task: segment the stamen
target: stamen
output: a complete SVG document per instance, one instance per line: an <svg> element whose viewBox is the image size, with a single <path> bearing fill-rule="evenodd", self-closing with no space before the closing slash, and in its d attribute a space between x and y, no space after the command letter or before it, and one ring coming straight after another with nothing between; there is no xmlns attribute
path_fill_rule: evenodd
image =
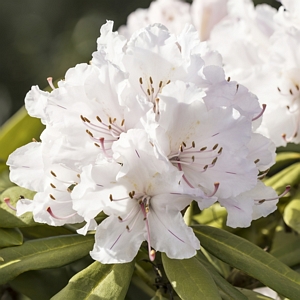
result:
<svg viewBox="0 0 300 300"><path fill-rule="evenodd" d="M52 80L54 79L52 77L48 77L47 80L49 85L53 90L56 89L55 86L54 87Z"/></svg>
<svg viewBox="0 0 300 300"><path fill-rule="evenodd" d="M258 115L251 120L254 121L261 117L265 111L266 107L266 104L262 104L262 111L258 114L260 115Z"/></svg>
<svg viewBox="0 0 300 300"><path fill-rule="evenodd" d="M87 129L86 128L86 133L90 135L92 137L94 137L92 133Z"/></svg>
<svg viewBox="0 0 300 300"><path fill-rule="evenodd" d="M50 171L51 175L54 175L52 176L57 177L57 175L52 171Z"/></svg>
<svg viewBox="0 0 300 300"><path fill-rule="evenodd" d="M76 213L74 213L68 216L63 217L59 217L55 215L50 207L49 207L46 209L47 211L51 216L52 217L55 219L57 219L61 220L70 218L78 214Z"/></svg>
<svg viewBox="0 0 300 300"><path fill-rule="evenodd" d="M121 124L121 126L124 126L125 120L126 119L122 119Z"/></svg>
<svg viewBox="0 0 300 300"><path fill-rule="evenodd" d="M56 200L56 198L51 194L49 194L49 195L52 200Z"/></svg>
<svg viewBox="0 0 300 300"><path fill-rule="evenodd" d="M102 121L100 117L98 116L96 116L96 118L101 124L102 122Z"/></svg>
<svg viewBox="0 0 300 300"><path fill-rule="evenodd" d="M283 197L284 196L290 191L291 187L291 186L288 185L288 187L287 185L283 193L274 198L269 198L263 199L257 200L259 199L254 199L254 201L258 202L255 204L261 204L265 202L265 201L269 201L278 200L278 199Z"/></svg>
<svg viewBox="0 0 300 300"><path fill-rule="evenodd" d="M153 83L153 81L151 76L150 75L149 79L151 86Z"/></svg>
<svg viewBox="0 0 300 300"><path fill-rule="evenodd" d="M11 209L15 211L18 210L13 206L11 205L10 198L6 197L8 198L5 198L3 199L7 206Z"/></svg>
<svg viewBox="0 0 300 300"><path fill-rule="evenodd" d="M293 94L292 89L289 90L289 91L292 96Z"/></svg>
<svg viewBox="0 0 300 300"><path fill-rule="evenodd" d="M277 89L280 93L281 91L281 90L278 86Z"/></svg>
<svg viewBox="0 0 300 300"><path fill-rule="evenodd" d="M220 184L221 183L217 182L215 183L214 184L214 191L209 195L205 195L208 197L213 197L215 195L219 188Z"/></svg>
<svg viewBox="0 0 300 300"><path fill-rule="evenodd" d="M230 82L231 78L229 77L228 76L227 81Z"/></svg>
<svg viewBox="0 0 300 300"><path fill-rule="evenodd" d="M139 81L142 86L143 82L142 77L140 77L139 80Z"/></svg>

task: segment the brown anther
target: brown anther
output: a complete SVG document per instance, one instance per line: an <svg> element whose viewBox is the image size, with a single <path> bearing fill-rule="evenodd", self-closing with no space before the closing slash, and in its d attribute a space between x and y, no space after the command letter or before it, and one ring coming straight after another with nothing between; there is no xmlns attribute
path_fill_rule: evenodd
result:
<svg viewBox="0 0 300 300"><path fill-rule="evenodd" d="M142 86L143 82L142 77L140 77L139 80L139 81Z"/></svg>
<svg viewBox="0 0 300 300"><path fill-rule="evenodd" d="M133 191L131 193L133 197L135 195L135 191Z"/></svg>
<svg viewBox="0 0 300 300"><path fill-rule="evenodd" d="M151 86L153 83L153 81L151 76L150 75L149 79Z"/></svg>
<svg viewBox="0 0 300 300"><path fill-rule="evenodd" d="M50 183L50 186L55 189L56 187L54 184Z"/></svg>
<svg viewBox="0 0 300 300"><path fill-rule="evenodd" d="M19 199L25 199L25 198L22 194L21 196L20 194Z"/></svg>
<svg viewBox="0 0 300 300"><path fill-rule="evenodd" d="M57 175L52 171L50 171L51 175L54 175L52 176L57 177Z"/></svg>
<svg viewBox="0 0 300 300"><path fill-rule="evenodd" d="M112 124L113 122L111 117L109 117L109 123Z"/></svg>
<svg viewBox="0 0 300 300"><path fill-rule="evenodd" d="M292 136L295 138L297 137L298 133L299 132L294 132L296 133Z"/></svg>
<svg viewBox="0 0 300 300"><path fill-rule="evenodd" d="M108 128L110 131L112 129L111 125L109 125Z"/></svg>
<svg viewBox="0 0 300 300"><path fill-rule="evenodd" d="M213 150L215 150L218 146L218 144L215 144L212 149Z"/></svg>
<svg viewBox="0 0 300 300"><path fill-rule="evenodd" d="M282 138L285 139L286 139L286 134L284 134L286 133L282 134Z"/></svg>
<svg viewBox="0 0 300 300"><path fill-rule="evenodd" d="M257 202L260 204L261 204L265 202L265 199L263 199Z"/></svg>
<svg viewBox="0 0 300 300"><path fill-rule="evenodd" d="M99 144L95 143L93 144L97 147L101 147Z"/></svg>
<svg viewBox="0 0 300 300"><path fill-rule="evenodd" d="M214 158L211 164L214 165L216 164L214 163L216 163L218 158L216 158L218 157Z"/></svg>
<svg viewBox="0 0 300 300"><path fill-rule="evenodd" d="M89 119L85 117L84 116L85 121L89 123L91 123Z"/></svg>
<svg viewBox="0 0 300 300"><path fill-rule="evenodd" d="M167 85L172 81L168 80L166 84Z"/></svg>
<svg viewBox="0 0 300 300"><path fill-rule="evenodd" d="M289 90L289 91L292 96L293 94L292 89Z"/></svg>
<svg viewBox="0 0 300 300"><path fill-rule="evenodd" d="M49 195L52 200L56 200L56 198L51 194L49 194Z"/></svg>
<svg viewBox="0 0 300 300"><path fill-rule="evenodd" d="M122 119L121 124L121 126L124 126L125 120L126 119Z"/></svg>
<svg viewBox="0 0 300 300"><path fill-rule="evenodd" d="M297 83L295 86L298 91L299 91L299 85Z"/></svg>
<svg viewBox="0 0 300 300"><path fill-rule="evenodd" d="M121 222L123 219L119 216L118 217L118 218Z"/></svg>
<svg viewBox="0 0 300 300"><path fill-rule="evenodd" d="M256 159L254 162L255 164L259 162L260 160L261 159Z"/></svg>
<svg viewBox="0 0 300 300"><path fill-rule="evenodd" d="M147 89L147 92L150 97L151 94L150 89Z"/></svg>
<svg viewBox="0 0 300 300"><path fill-rule="evenodd" d="M200 151L204 151L208 148L206 147L204 147L200 149Z"/></svg>
<svg viewBox="0 0 300 300"><path fill-rule="evenodd" d="M93 136L93 134L87 129L86 128L86 133L90 135L92 138Z"/></svg>
<svg viewBox="0 0 300 300"><path fill-rule="evenodd" d="M182 142L182 144L185 148L186 146L185 142Z"/></svg>
<svg viewBox="0 0 300 300"><path fill-rule="evenodd" d="M100 117L98 116L96 118L101 124L102 122L102 121Z"/></svg>
<svg viewBox="0 0 300 300"><path fill-rule="evenodd" d="M133 197L132 192L129 192L129 196L132 200Z"/></svg>
<svg viewBox="0 0 300 300"><path fill-rule="evenodd" d="M110 201L113 201L113 198L111 193L109 197Z"/></svg>
<svg viewBox="0 0 300 300"><path fill-rule="evenodd" d="M151 91L153 94L154 92L154 88L152 86Z"/></svg>
<svg viewBox="0 0 300 300"><path fill-rule="evenodd" d="M148 219L145 217L142 219L145 221Z"/></svg>
<svg viewBox="0 0 300 300"><path fill-rule="evenodd" d="M231 78L229 77L228 76L227 81L230 82Z"/></svg>
<svg viewBox="0 0 300 300"><path fill-rule="evenodd" d="M192 156L192 160L194 163L195 159L195 156Z"/></svg>
<svg viewBox="0 0 300 300"><path fill-rule="evenodd" d="M203 168L205 171L208 167L208 165L205 165Z"/></svg>
<svg viewBox="0 0 300 300"><path fill-rule="evenodd" d="M161 88L163 84L162 80L161 82L160 80L159 87L160 88Z"/></svg>
<svg viewBox="0 0 300 300"><path fill-rule="evenodd" d="M183 151L183 146L181 144L179 148L182 153Z"/></svg>
<svg viewBox="0 0 300 300"><path fill-rule="evenodd" d="M140 199L138 202L139 206L140 205L142 204L142 200Z"/></svg>
<svg viewBox="0 0 300 300"><path fill-rule="evenodd" d="M129 232L130 230L130 229L128 225L127 224L126 228Z"/></svg>
<svg viewBox="0 0 300 300"><path fill-rule="evenodd" d="M223 149L222 147L221 147L218 152L218 154L221 154Z"/></svg>
<svg viewBox="0 0 300 300"><path fill-rule="evenodd" d="M77 177L80 178L80 174L77 174Z"/></svg>
<svg viewBox="0 0 300 300"><path fill-rule="evenodd" d="M192 141L192 147L195 148L195 143L196 142Z"/></svg>
<svg viewBox="0 0 300 300"><path fill-rule="evenodd" d="M291 106L286 106L289 111L290 107Z"/></svg>
<svg viewBox="0 0 300 300"><path fill-rule="evenodd" d="M84 117L81 115L80 116L80 117L84 123L86 121Z"/></svg>
<svg viewBox="0 0 300 300"><path fill-rule="evenodd" d="M280 93L281 91L281 90L278 86L277 89Z"/></svg>

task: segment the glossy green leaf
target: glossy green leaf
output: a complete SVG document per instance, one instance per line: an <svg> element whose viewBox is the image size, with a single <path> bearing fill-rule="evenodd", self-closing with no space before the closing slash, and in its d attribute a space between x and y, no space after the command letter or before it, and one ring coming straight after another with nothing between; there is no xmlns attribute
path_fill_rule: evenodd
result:
<svg viewBox="0 0 300 300"><path fill-rule="evenodd" d="M247 300L247 298L234 287L222 276L219 273L216 269L206 258L199 250L196 256L196 258L200 261L210 274L219 289L220 295L222 295L222 299L225 300Z"/></svg>
<svg viewBox="0 0 300 300"><path fill-rule="evenodd" d="M202 263L209 272L216 284L219 289L220 295L221 295L223 300L247 300L248 298L246 297L228 282L224 277L219 274L213 265L211 265L203 254L199 251L198 252L196 258Z"/></svg>
<svg viewBox="0 0 300 300"><path fill-rule="evenodd" d="M288 203L284 210L283 217L284 221L289 227L293 228L296 232L300 233L300 189L298 189L296 193L293 197L293 200Z"/></svg>
<svg viewBox="0 0 300 300"><path fill-rule="evenodd" d="M17 246L22 244L23 242L23 236L21 232L17 228L13 228L5 229L0 228L0 248L3 248L13 246Z"/></svg>
<svg viewBox="0 0 300 300"><path fill-rule="evenodd" d="M17 227L32 226L36 225L32 217L32 213L26 213L17 218L16 212L7 205L4 201L5 198L9 198L11 205L15 207L17 202L20 198L20 195L24 196L25 198L32 199L35 193L26 189L19 187L15 186L7 189L0 195L0 227L5 228L12 228Z"/></svg>
<svg viewBox="0 0 300 300"><path fill-rule="evenodd" d="M102 264L97 261L71 278L67 286L52 298L52 300L65 300L82 299L97 300L124 299L130 283L134 268L134 261L126 264Z"/></svg>
<svg viewBox="0 0 300 300"><path fill-rule="evenodd" d="M243 271L253 277L257 279L274 290L287 297L295 300L300 294L300 275L295 272L270 254L264 251L255 245L231 233L215 228L203 225L194 226L195 233L207 251L232 266Z"/></svg>
<svg viewBox="0 0 300 300"><path fill-rule="evenodd" d="M182 300L204 299L211 300L216 300L221 299L216 285L210 274L200 261L195 257L188 259L184 259L180 260L168 258L163 252L162 255L162 260L166 274L170 282L175 290Z"/></svg>
<svg viewBox="0 0 300 300"><path fill-rule="evenodd" d="M41 123L39 119L30 117L27 113L26 109L23 107L4 124L0 127L0 148L1 150L0 155L0 159L6 161L10 153L11 153L16 149L32 141L32 137L37 139L40 135L44 127ZM0 168L0 172L7 168L7 166L1 164Z"/></svg>
<svg viewBox="0 0 300 300"><path fill-rule="evenodd" d="M94 262L89 255L81 259L59 268L53 268L40 270L30 271L21 274L9 282L9 286L13 288L16 291L28 297L33 300L49 299L61 290L67 285L70 278L80 271L85 268L93 262Z"/></svg>
<svg viewBox="0 0 300 300"><path fill-rule="evenodd" d="M0 263L0 284L5 283L22 273L31 270L38 270L46 268L53 268L62 266L85 256L92 248L94 241L94 236L67 235L69 236L63 236L40 239L25 242L23 245L1 249L0 254L4 261Z"/></svg>

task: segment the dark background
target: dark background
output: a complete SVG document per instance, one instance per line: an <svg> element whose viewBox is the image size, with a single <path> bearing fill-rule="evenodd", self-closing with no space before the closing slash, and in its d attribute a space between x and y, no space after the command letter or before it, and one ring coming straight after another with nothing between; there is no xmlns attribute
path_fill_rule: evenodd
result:
<svg viewBox="0 0 300 300"><path fill-rule="evenodd" d="M76 0L0 0L0 125L23 105L25 95L30 89L32 85L39 85L41 89L47 86L46 78L50 76L55 80L63 77L67 69L74 66L78 63L87 62L91 59L91 55L96 49L96 40L99 35L99 29L106 20L114 20L115 24L114 29L117 30L120 25L125 24L128 14L140 7L144 8L149 7L151 0ZM254 1L258 4L264 2L278 7L278 2L274 0L268 1Z"/></svg>

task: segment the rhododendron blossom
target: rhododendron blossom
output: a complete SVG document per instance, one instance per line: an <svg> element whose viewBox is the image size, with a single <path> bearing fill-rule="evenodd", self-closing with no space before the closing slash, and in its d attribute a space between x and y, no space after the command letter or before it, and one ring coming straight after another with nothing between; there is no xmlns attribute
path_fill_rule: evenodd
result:
<svg viewBox="0 0 300 300"><path fill-rule="evenodd" d="M138 30L128 39L112 29L114 23L110 20L102 26L97 49L90 64L80 64L66 72L65 80L59 81L57 89L49 78L49 84L53 89L49 94L34 86L25 99L28 112L41 120L46 127L41 137L41 142L33 142L15 151L8 160L11 171L11 181L37 192L33 200L23 199L17 204L17 215L31 211L36 221L53 225L87 222L78 232L84 234L91 230L96 230L94 247L90 256L103 263L123 263L133 260L145 240L148 245L149 260L154 260L156 251L164 252L168 257L180 259L193 257L201 245L190 227L185 224L183 216L185 210L194 199L202 211L217 201L228 210L228 225L234 227L248 227L252 220L267 215L276 209L277 195L273 189L265 186L260 179L274 162L275 147L269 140L253 130L263 117L265 106L259 104L257 97L240 84L225 77L220 54L210 50L206 43L201 43L193 25L186 25L181 33L176 35L160 24L151 25ZM98 215L103 212L108 217L100 223Z"/></svg>

